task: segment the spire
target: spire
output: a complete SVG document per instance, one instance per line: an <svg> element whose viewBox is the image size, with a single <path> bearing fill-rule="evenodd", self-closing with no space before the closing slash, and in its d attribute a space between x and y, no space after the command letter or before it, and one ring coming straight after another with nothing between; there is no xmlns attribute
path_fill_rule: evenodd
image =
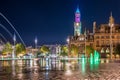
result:
<svg viewBox="0 0 120 80"><path fill-rule="evenodd" d="M79 6L78 4L76 11L76 13L80 13Z"/></svg>
<svg viewBox="0 0 120 80"><path fill-rule="evenodd" d="M86 29L85 27L84 35L86 35Z"/></svg>
<svg viewBox="0 0 120 80"><path fill-rule="evenodd" d="M96 22L94 20L93 25L93 33L95 33L96 29Z"/></svg>
<svg viewBox="0 0 120 80"><path fill-rule="evenodd" d="M114 19L112 15L112 11L110 14L109 20L109 24L114 24Z"/></svg>
<svg viewBox="0 0 120 80"><path fill-rule="evenodd" d="M112 18L112 11L110 14Z"/></svg>
<svg viewBox="0 0 120 80"><path fill-rule="evenodd" d="M35 38L35 43L37 43L38 42L37 35Z"/></svg>
<svg viewBox="0 0 120 80"><path fill-rule="evenodd" d="M75 13L75 22L79 23L80 21L80 15L81 17L79 7L78 5Z"/></svg>
<svg viewBox="0 0 120 80"><path fill-rule="evenodd" d="M14 32L13 39L15 42L16 40L16 36Z"/></svg>

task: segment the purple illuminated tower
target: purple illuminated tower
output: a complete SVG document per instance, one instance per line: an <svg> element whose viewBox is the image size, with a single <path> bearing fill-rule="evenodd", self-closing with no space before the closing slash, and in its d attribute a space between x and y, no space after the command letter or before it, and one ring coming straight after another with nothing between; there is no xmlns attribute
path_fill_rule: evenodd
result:
<svg viewBox="0 0 120 80"><path fill-rule="evenodd" d="M75 17L74 28L74 34L75 36L79 36L81 33L81 26L80 15L81 17L79 8L78 6L75 13Z"/></svg>

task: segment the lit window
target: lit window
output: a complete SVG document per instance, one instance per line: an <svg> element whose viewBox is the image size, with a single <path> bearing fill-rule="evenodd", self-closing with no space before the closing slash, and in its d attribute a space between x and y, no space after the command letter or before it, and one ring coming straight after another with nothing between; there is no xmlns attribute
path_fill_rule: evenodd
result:
<svg viewBox="0 0 120 80"><path fill-rule="evenodd" d="M84 40L84 38L81 39Z"/></svg>
<svg viewBox="0 0 120 80"><path fill-rule="evenodd" d="M78 39L81 41L81 38Z"/></svg>
<svg viewBox="0 0 120 80"><path fill-rule="evenodd" d="M109 53L109 49L107 47L106 52L107 53Z"/></svg>
<svg viewBox="0 0 120 80"><path fill-rule="evenodd" d="M77 26L79 26L79 23L76 23Z"/></svg>
<svg viewBox="0 0 120 80"><path fill-rule="evenodd" d="M104 53L104 49L102 47L101 52L102 53Z"/></svg>

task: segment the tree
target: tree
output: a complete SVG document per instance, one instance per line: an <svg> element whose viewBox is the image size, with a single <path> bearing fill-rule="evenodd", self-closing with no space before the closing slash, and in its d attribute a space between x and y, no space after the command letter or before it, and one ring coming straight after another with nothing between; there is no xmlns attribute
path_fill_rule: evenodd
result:
<svg viewBox="0 0 120 80"><path fill-rule="evenodd" d="M60 54L62 56L68 56L68 47L66 46L62 46L61 49L62 50Z"/></svg>
<svg viewBox="0 0 120 80"><path fill-rule="evenodd" d="M40 52L44 53L45 54L49 53L50 51L49 47L45 46L43 46L40 48Z"/></svg>
<svg viewBox="0 0 120 80"><path fill-rule="evenodd" d="M2 53L3 54L5 55L13 53L12 52L12 46L8 41L4 46Z"/></svg>
<svg viewBox="0 0 120 80"><path fill-rule="evenodd" d="M76 45L72 44L70 48L70 52L71 54L69 55L74 56L78 56L79 49Z"/></svg>
<svg viewBox="0 0 120 80"><path fill-rule="evenodd" d="M90 56L91 52L93 54L94 53L94 49L90 46L86 46L86 52L87 56Z"/></svg>
<svg viewBox="0 0 120 80"><path fill-rule="evenodd" d="M23 54L24 54L26 50L24 45L20 44L22 43L17 43L15 47L16 51L16 55Z"/></svg>
<svg viewBox="0 0 120 80"><path fill-rule="evenodd" d="M117 44L115 48L115 54L119 54L120 56L120 44Z"/></svg>

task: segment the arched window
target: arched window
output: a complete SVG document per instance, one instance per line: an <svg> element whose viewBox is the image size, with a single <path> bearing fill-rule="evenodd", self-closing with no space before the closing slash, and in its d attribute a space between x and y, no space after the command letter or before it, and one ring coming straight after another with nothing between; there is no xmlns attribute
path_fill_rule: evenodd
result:
<svg viewBox="0 0 120 80"><path fill-rule="evenodd" d="M101 51L101 53L104 53L104 48L102 48Z"/></svg>
<svg viewBox="0 0 120 80"><path fill-rule="evenodd" d="M106 49L106 53L109 53L110 52L108 48Z"/></svg>

